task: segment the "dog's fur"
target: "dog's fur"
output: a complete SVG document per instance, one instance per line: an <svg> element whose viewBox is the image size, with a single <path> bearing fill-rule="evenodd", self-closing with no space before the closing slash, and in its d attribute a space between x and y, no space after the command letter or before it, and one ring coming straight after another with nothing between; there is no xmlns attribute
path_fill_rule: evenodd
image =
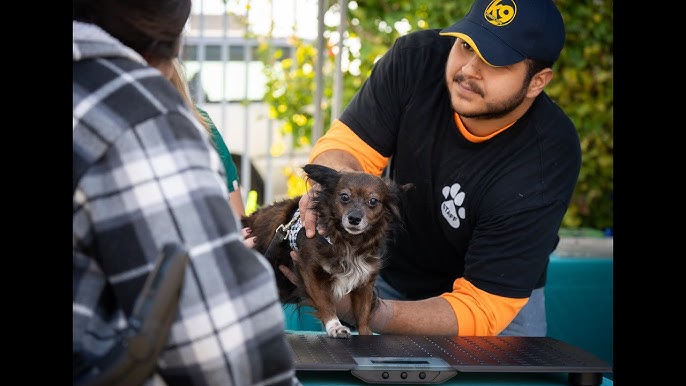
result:
<svg viewBox="0 0 686 386"><path fill-rule="evenodd" d="M241 220L251 231L250 236L257 236L255 248L266 256L275 271L280 298L283 303L303 304L307 299L313 307L317 318L321 321L330 337L337 338L350 338L351 330L341 323L336 314L335 304L343 296L349 293L359 335L372 335L369 323L371 312L378 302L374 292L374 283L382 264L381 259L382 250L394 224L400 224L400 212L401 194L410 188L412 184L399 185L387 179L362 172L340 172L322 165L309 164L302 167L308 177L319 184L321 189L311 200L312 206L318 213L318 229L323 230L325 237L318 235L310 239L306 237L304 227L297 234L298 264L294 265L290 255L291 249L288 238L276 241L268 252L278 226L287 226L298 208L300 197L283 200L261 208ZM287 266L297 275L299 286L294 285L278 268L279 264Z"/></svg>

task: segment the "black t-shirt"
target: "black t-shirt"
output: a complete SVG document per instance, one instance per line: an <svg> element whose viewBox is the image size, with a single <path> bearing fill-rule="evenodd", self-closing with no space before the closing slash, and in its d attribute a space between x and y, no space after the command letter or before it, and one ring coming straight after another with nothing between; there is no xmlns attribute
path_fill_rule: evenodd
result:
<svg viewBox="0 0 686 386"><path fill-rule="evenodd" d="M381 276L411 299L420 299L452 291L453 280L463 276L478 288L496 295L517 298L528 297L533 289L543 287L550 253L556 248L559 239L557 233L573 192L580 168L581 152L578 134L571 120L544 92L539 95L528 112L513 125L489 140L479 143L470 142L458 131L445 82L445 66L454 38L438 35L439 30L423 30L397 39L393 46L376 64L371 75L341 115L340 120L383 156L392 156L390 171L394 180L400 183L412 182L416 187L407 193L407 201L403 208L403 224L391 243Z"/></svg>

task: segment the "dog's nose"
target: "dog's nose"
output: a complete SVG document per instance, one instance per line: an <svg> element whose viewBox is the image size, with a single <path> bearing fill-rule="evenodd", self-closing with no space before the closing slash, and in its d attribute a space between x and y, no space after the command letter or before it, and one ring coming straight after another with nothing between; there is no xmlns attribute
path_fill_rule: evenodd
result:
<svg viewBox="0 0 686 386"><path fill-rule="evenodd" d="M362 212L359 210L352 210L348 215L348 222L352 225L359 225L362 219Z"/></svg>

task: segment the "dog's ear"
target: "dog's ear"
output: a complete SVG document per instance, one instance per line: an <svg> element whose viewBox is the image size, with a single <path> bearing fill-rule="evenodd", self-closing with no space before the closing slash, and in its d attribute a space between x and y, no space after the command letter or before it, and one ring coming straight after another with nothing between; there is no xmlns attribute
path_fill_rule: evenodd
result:
<svg viewBox="0 0 686 386"><path fill-rule="evenodd" d="M338 182L341 177L341 173L333 169L323 165L313 164L307 164L302 168L308 176L310 178L321 185L323 189L330 189L336 186Z"/></svg>
<svg viewBox="0 0 686 386"><path fill-rule="evenodd" d="M416 187L413 183L398 184L394 181L390 179L385 177L384 180L388 187L392 195L399 198L403 197L404 193Z"/></svg>
<svg viewBox="0 0 686 386"><path fill-rule="evenodd" d="M403 193L409 191L409 190L414 188L415 187L413 183L405 183L407 184L398 185L398 187Z"/></svg>
<svg viewBox="0 0 686 386"><path fill-rule="evenodd" d="M405 197L405 193L416 186L412 183L398 184L391 180L386 178L385 181L389 189L389 196L387 197L388 201L387 209L392 216L394 221L401 219L402 206L404 206Z"/></svg>

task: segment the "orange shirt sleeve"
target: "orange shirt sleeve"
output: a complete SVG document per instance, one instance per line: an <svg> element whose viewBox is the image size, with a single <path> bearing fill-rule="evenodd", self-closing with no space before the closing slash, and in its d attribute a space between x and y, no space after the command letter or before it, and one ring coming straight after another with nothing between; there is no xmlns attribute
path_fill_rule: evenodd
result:
<svg viewBox="0 0 686 386"><path fill-rule="evenodd" d="M339 120L335 119L330 128L315 144L310 153L308 162L310 162L320 154L328 150L343 150L348 152L354 156L362 166L364 171L379 176L388 163L389 158L383 156L375 150L354 133L349 127Z"/></svg>
<svg viewBox="0 0 686 386"><path fill-rule="evenodd" d="M494 295L479 289L464 278L457 278L453 284L453 291L439 296L450 303L458 322L458 336L493 336L498 334L507 327L521 309L527 302L529 298L511 298Z"/></svg>

